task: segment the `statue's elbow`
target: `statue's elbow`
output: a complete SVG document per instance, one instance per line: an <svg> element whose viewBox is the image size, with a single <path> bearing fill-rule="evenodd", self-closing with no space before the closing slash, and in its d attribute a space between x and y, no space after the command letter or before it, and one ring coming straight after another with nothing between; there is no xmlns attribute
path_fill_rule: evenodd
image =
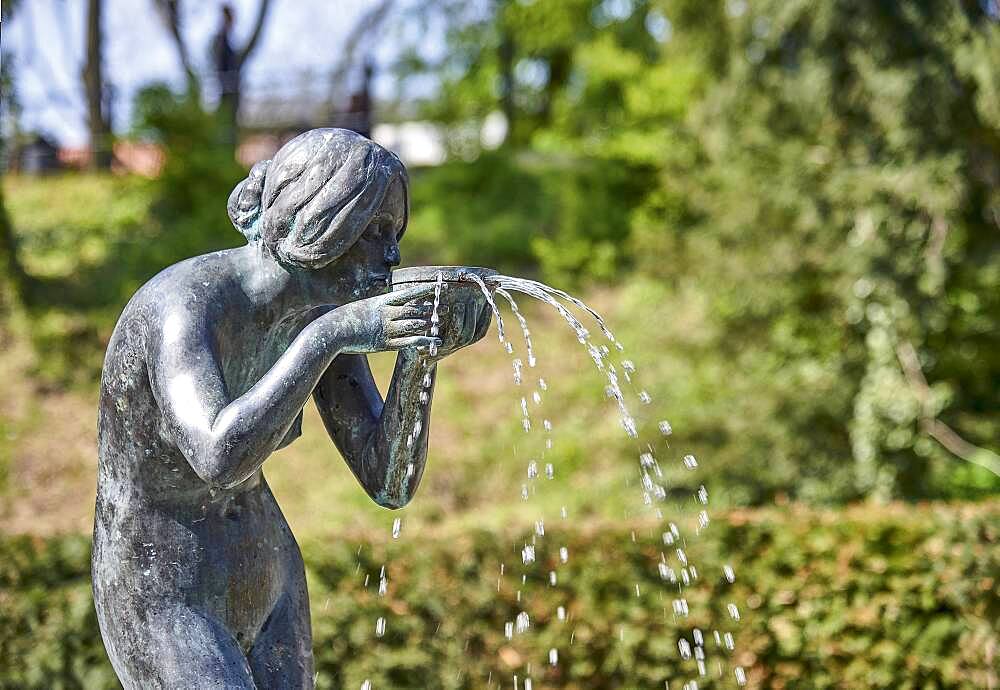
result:
<svg viewBox="0 0 1000 690"><path fill-rule="evenodd" d="M207 453L201 457L190 463L194 471L201 480L210 487L217 489L230 489L244 482L248 477L242 463L234 463L230 457L213 453Z"/></svg>
<svg viewBox="0 0 1000 690"><path fill-rule="evenodd" d="M383 491L374 492L370 494L374 502L381 507L391 510L398 510L407 506L412 498L408 493L401 493L389 492Z"/></svg>

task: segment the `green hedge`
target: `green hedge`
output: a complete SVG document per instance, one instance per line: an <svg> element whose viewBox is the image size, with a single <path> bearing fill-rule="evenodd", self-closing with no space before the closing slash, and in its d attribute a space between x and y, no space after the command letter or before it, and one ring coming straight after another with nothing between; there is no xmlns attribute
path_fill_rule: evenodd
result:
<svg viewBox="0 0 1000 690"><path fill-rule="evenodd" d="M634 544L627 528L548 526L525 585L521 585L520 539L485 532L447 536L411 534L387 543L345 537L305 546L312 600L319 687L356 689L368 677L376 688L481 688L497 682L510 689L514 672L523 680L529 662L535 687L606 689L678 687L693 674L692 662L681 662L676 645L678 626L671 613L672 592L661 584L656 569L658 530L637 524ZM737 661L748 667L751 687L871 687L902 688L985 687L996 683L1000 605L1000 503L972 506L860 507L838 512L788 508L733 513L716 520L688 551L701 569L700 586L690 589L691 615L685 625L735 631ZM19 536L0 540L0 688L115 687L101 644L89 593L87 537L73 536L47 540ZM531 616L531 630L507 642L503 625L523 609ZM722 562L732 562L738 575L734 586L718 576ZM740 624L728 623L723 607L735 601L743 614ZM378 572L387 563L388 595L378 597ZM383 614L388 620L386 636L374 637L375 619ZM709 671L721 656L708 632ZM731 674L724 683L702 679L700 687L734 687ZM559 666L546 663L549 648L559 648ZM569 548L568 564L557 563L561 544ZM549 568L558 571L558 586L547 586ZM501 561L507 565L500 592L496 591ZM556 621L555 610L565 605L567 621Z"/></svg>

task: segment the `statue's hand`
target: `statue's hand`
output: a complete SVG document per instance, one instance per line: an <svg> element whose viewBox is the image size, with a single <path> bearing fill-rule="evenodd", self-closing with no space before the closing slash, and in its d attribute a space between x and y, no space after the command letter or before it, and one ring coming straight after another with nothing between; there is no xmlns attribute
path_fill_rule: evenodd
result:
<svg viewBox="0 0 1000 690"><path fill-rule="evenodd" d="M340 306L321 317L329 322L329 326L341 339L341 353L366 354L413 347L428 351L432 345L440 346L441 338L429 337L431 309L428 299L433 297L434 285L421 285L416 287L363 299Z"/></svg>
<svg viewBox="0 0 1000 690"><path fill-rule="evenodd" d="M492 312L485 299L475 286L467 287L448 286L453 290L465 290L467 294L452 302L458 307L441 316L441 330L442 343L433 359L440 359L476 342L484 337L491 322Z"/></svg>

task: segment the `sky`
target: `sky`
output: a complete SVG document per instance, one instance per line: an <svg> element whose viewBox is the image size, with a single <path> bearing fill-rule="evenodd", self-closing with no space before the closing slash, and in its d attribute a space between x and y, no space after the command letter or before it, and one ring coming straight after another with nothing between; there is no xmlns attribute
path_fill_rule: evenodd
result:
<svg viewBox="0 0 1000 690"><path fill-rule="evenodd" d="M85 106L79 75L84 61L84 0L23 0L17 14L0 28L3 52L12 55L17 93L22 109L21 128L48 134L65 146L83 146L87 141ZM323 75L338 65L341 55L338 46L364 12L372 7L376 0L274 0L264 33L246 69L245 78L253 94L281 93L292 85L324 87ZM131 120L130 105L137 90L148 83L162 80L178 87L184 82L176 50L151 0L105 0L105 77L113 88L113 124L116 132L127 131ZM184 34L197 67L207 68L209 44L218 26L221 0L190 0L184 3ZM393 60L396 46L416 40L433 53L444 41L432 31L425 36L413 36L414 28L399 20L408 2L398 2L372 52L377 65L387 65ZM251 32L259 0L229 0L236 11L235 42L241 46ZM374 87L376 100L393 100L399 85L383 70L378 70Z"/></svg>

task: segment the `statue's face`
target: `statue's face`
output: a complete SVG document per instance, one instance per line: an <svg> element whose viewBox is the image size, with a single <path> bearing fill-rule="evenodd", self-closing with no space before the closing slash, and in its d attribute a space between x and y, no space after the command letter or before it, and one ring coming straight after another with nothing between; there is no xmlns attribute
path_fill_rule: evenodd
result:
<svg viewBox="0 0 1000 690"><path fill-rule="evenodd" d="M406 194L405 183L397 177L387 192L382 205L364 232L351 248L334 262L316 272L325 292L329 290L328 300L337 304L386 293L391 290L391 270L400 264L399 238L405 228L406 216Z"/></svg>

